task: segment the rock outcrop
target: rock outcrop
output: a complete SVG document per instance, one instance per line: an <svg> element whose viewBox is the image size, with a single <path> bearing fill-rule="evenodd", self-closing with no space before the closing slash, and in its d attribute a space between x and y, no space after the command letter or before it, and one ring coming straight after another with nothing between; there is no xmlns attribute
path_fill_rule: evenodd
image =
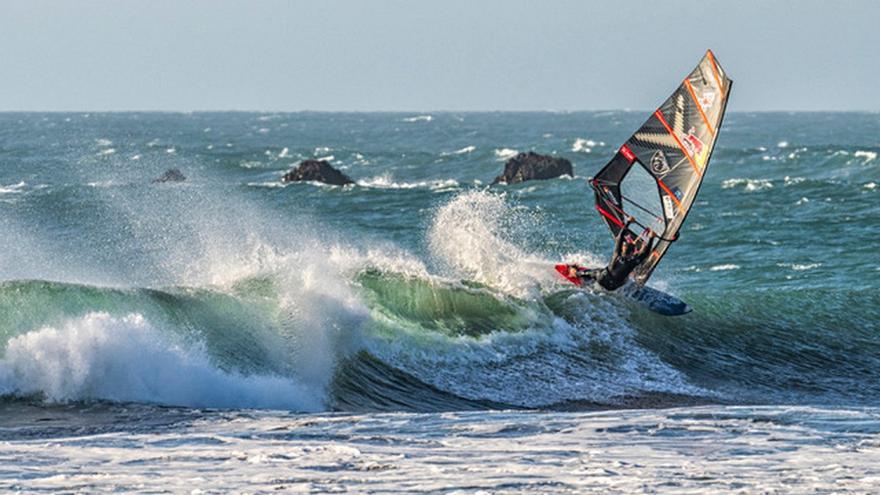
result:
<svg viewBox="0 0 880 495"><path fill-rule="evenodd" d="M326 160L305 160L300 163L297 168L290 171L281 177L282 182L316 181L318 182L342 186L349 184L354 184L353 180L332 166Z"/></svg>
<svg viewBox="0 0 880 495"><path fill-rule="evenodd" d="M501 183L512 184L532 180L542 180L554 178L564 175L573 176L573 168L571 162L567 159L538 154L530 151L525 153L520 153L506 162L504 172L494 180L493 184Z"/></svg>
<svg viewBox="0 0 880 495"><path fill-rule="evenodd" d="M176 182L181 182L186 180L185 176L180 170L176 168L172 168L163 173L162 175L156 178L151 182L155 183Z"/></svg>

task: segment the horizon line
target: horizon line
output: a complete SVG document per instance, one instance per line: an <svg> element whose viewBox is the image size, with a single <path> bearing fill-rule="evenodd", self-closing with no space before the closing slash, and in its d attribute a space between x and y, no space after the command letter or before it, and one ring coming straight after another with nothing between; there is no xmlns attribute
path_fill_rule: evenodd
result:
<svg viewBox="0 0 880 495"><path fill-rule="evenodd" d="M623 109L594 109L560 110L551 109L541 110L519 110L515 109L495 110L478 109L474 110L330 110L301 109L295 110L243 109L205 109L183 110L155 109L87 110L0 110L0 114L37 113L64 114L96 114L127 113L185 114L208 113L281 113L293 114L300 113L331 114L437 114L521 113L567 114L584 113L619 112L624 113L651 113L656 109ZM880 109L820 109L812 110L800 109L796 110L788 109L764 109L760 110L728 110L727 113L751 114L758 113L880 113Z"/></svg>

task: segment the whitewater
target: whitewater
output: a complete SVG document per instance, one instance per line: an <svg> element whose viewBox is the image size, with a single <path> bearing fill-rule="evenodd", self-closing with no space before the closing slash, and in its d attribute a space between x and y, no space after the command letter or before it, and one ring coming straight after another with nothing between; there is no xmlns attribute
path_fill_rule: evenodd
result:
<svg viewBox="0 0 880 495"><path fill-rule="evenodd" d="M571 290L551 267L558 262L605 263L613 242L596 214L586 181L645 118L641 112L572 113L187 113L4 113L0 121L0 491L361 492L630 493L644 491L870 492L880 481L880 284L880 260L871 241L879 237L880 115L868 113L730 113L694 210L650 283L687 301L695 312L679 318L663 318L619 297ZM576 178L489 187L508 157L527 150L569 158ZM308 158L326 159L356 181L347 187L281 183L283 173ZM181 183L151 182L171 167L188 177Z"/></svg>

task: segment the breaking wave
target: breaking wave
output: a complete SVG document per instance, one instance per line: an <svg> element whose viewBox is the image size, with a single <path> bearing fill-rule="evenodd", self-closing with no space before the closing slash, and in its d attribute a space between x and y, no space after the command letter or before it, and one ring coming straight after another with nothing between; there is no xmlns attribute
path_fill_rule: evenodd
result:
<svg viewBox="0 0 880 495"><path fill-rule="evenodd" d="M139 313L115 318L104 312L92 312L80 317L69 318L57 326L48 326L16 336L7 342L4 356L0 361L0 395L39 395L52 402L91 400L148 403L196 407L252 407L314 411L324 408L321 393L290 378L225 371L213 364L202 347L173 341L164 333L155 328Z"/></svg>
<svg viewBox="0 0 880 495"><path fill-rule="evenodd" d="M299 217L294 231L236 204L236 218L213 219L232 206L226 197L222 209L193 208L190 196L171 226L157 222L157 237L134 236L168 257L161 268L179 276L178 283L103 284L49 268L0 283L0 395L53 402L104 400L198 407L245 407L302 410L440 410L497 407L619 407L649 404L674 405L705 401L809 401L843 395L868 400L880 391L873 383L853 391L841 377L875 376L880 354L870 343L844 350L832 326L865 333L874 323L868 315L841 311L842 307L878 308L877 294L868 290L841 295L824 290L706 293L693 291L679 294L700 310L679 319L661 318L618 296L570 290L551 268L559 261L601 262L590 252L549 252L539 235L545 218L538 211L512 203L509 197L484 191L460 192L434 208L425 227L424 252L410 252L386 241L349 239ZM793 307L828 332L805 330L781 316L780 309ZM368 187L408 187L381 176ZM35 260L39 241L22 250ZM815 268L805 262L790 269L805 272ZM73 281L49 282L48 272ZM738 265L715 265L709 270L734 270ZM137 273L125 272L126 279L141 280ZM137 216L141 226L154 216Z"/></svg>

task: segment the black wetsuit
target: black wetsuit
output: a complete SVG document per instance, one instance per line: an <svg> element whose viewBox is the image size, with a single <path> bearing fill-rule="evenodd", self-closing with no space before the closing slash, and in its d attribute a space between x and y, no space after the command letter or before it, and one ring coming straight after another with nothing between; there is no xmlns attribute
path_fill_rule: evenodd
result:
<svg viewBox="0 0 880 495"><path fill-rule="evenodd" d="M654 239L652 237L640 252L624 255L622 252L623 245L630 223L627 223L618 234L612 259L608 266L602 269L591 270L578 275L587 278L592 278L602 287L607 290L612 291L624 285L630 273L646 259L649 255L653 246Z"/></svg>

